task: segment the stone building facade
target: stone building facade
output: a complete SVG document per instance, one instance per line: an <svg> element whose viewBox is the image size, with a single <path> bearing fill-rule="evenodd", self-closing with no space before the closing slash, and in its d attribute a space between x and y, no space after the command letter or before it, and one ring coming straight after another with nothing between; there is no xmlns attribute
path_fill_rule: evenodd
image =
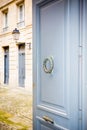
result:
<svg viewBox="0 0 87 130"><path fill-rule="evenodd" d="M32 0L0 0L0 82L1 86L12 87L16 88L17 87L24 88L30 91L31 93L32 89L32 50ZM20 32L20 35L19 40L16 41L13 39L12 32L16 27Z"/></svg>

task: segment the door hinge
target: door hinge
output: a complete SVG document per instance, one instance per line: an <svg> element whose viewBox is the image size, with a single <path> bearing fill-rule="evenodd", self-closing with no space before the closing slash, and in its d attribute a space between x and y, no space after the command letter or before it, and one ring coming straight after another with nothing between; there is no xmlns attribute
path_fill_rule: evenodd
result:
<svg viewBox="0 0 87 130"><path fill-rule="evenodd" d="M82 111L83 110L79 109L79 120L82 120Z"/></svg>
<svg viewBox="0 0 87 130"><path fill-rule="evenodd" d="M83 57L82 56L82 46L80 44L79 49L79 58Z"/></svg>

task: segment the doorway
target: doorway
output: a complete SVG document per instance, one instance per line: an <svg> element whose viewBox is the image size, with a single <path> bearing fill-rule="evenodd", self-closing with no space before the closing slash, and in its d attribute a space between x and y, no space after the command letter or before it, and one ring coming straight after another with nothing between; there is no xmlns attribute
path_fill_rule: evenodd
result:
<svg viewBox="0 0 87 130"><path fill-rule="evenodd" d="M19 47L19 59L18 57L19 63L19 85L20 87L24 87L25 83L25 44L20 44Z"/></svg>
<svg viewBox="0 0 87 130"><path fill-rule="evenodd" d="M4 50L4 84L8 84L9 82L9 47L5 47Z"/></svg>

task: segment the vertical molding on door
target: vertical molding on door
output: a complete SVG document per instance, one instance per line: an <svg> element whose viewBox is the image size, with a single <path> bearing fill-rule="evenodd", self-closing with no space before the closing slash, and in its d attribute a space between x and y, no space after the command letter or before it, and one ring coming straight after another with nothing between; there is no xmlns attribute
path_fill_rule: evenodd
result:
<svg viewBox="0 0 87 130"><path fill-rule="evenodd" d="M79 64L78 62L79 66L79 70L78 74L79 80L79 89L78 87L79 95L78 93L79 97L78 96L79 100L78 98L79 101L78 102L79 112L79 116L78 114L79 118L79 130L82 130L82 57L83 59L82 50L83 52L82 47L83 49L82 40L82 35L83 27L82 29L83 24L82 26L83 22L83 4L82 0L79 0L79 24L78 22L79 28L79 42L78 49L79 47L78 51L79 49L78 53L79 52L78 56L78 60Z"/></svg>
<svg viewBox="0 0 87 130"><path fill-rule="evenodd" d="M83 10L82 8L83 13L82 17L83 15L82 21L83 19L82 27L83 29L81 34L82 36L83 51L83 61L82 59L83 67L82 65L83 72L83 74L82 77L83 75L82 80L82 130L86 130L87 128L87 0L82 0L83 4Z"/></svg>

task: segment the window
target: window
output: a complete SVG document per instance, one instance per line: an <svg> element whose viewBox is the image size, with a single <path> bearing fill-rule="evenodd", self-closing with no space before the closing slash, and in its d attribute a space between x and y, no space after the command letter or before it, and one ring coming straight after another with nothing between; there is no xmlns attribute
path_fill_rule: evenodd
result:
<svg viewBox="0 0 87 130"><path fill-rule="evenodd" d="M5 16L5 27L7 27L8 23L8 13L6 11Z"/></svg>
<svg viewBox="0 0 87 130"><path fill-rule="evenodd" d="M18 21L17 26L20 27L24 26L24 3L22 3L18 5Z"/></svg>
<svg viewBox="0 0 87 130"><path fill-rule="evenodd" d="M3 31L7 31L8 29L8 9L7 9L3 11Z"/></svg>

